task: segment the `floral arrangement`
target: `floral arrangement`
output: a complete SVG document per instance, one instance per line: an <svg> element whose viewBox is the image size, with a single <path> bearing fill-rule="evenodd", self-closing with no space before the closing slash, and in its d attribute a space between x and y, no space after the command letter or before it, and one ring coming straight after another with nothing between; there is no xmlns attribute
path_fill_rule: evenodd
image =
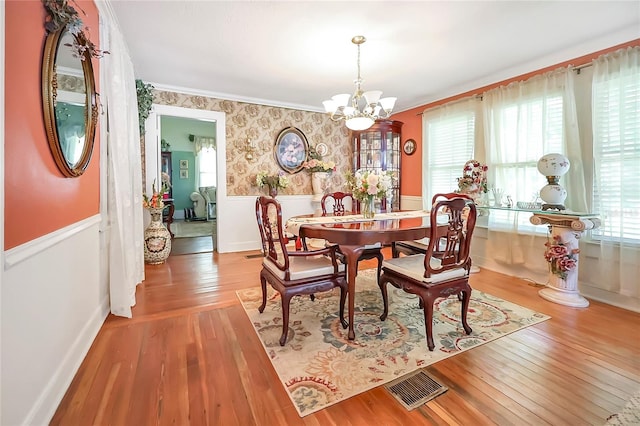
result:
<svg viewBox="0 0 640 426"><path fill-rule="evenodd" d="M569 250L558 235L552 237L552 241L548 241L545 243L546 249L544 253L544 257L550 265L551 272L562 279L566 279L567 276L567 272L573 270L577 265L576 255L580 252L578 248Z"/></svg>
<svg viewBox="0 0 640 426"><path fill-rule="evenodd" d="M392 195L392 176L389 172L385 171L358 170L354 173L347 173L346 178L348 188L355 198L361 202L371 197L376 198L390 198Z"/></svg>
<svg viewBox="0 0 640 426"><path fill-rule="evenodd" d="M311 173L318 172L332 172L336 170L336 163L332 161L325 162L322 157L315 148L310 148L308 161L303 162L302 167Z"/></svg>
<svg viewBox="0 0 640 426"><path fill-rule="evenodd" d="M69 32L74 35L73 44L69 45L73 50L74 56L84 61L86 52L91 57L98 59L109 53L108 51L101 51L97 47L88 37L89 28L84 26L83 22L75 8L69 4L67 0L42 0L43 5L49 14L45 23L45 28L48 33L52 33L60 30L66 27ZM74 0L73 2L86 17L86 14Z"/></svg>
<svg viewBox="0 0 640 426"><path fill-rule="evenodd" d="M256 184L258 187L269 186L270 188L283 189L287 187L289 183L287 178L282 171L275 175L270 175L265 172L261 172L256 175Z"/></svg>
<svg viewBox="0 0 640 426"><path fill-rule="evenodd" d="M143 208L153 208L155 209L160 208L164 208L163 196L167 192L168 188L163 182L159 190L156 190L156 181L154 180L152 187L152 195L150 198L147 194L143 194Z"/></svg>
<svg viewBox="0 0 640 426"><path fill-rule="evenodd" d="M461 193L475 195L473 194L485 193L488 191L487 184L487 173L488 167L476 160L468 160L463 167L463 177L457 178L458 186L458 192Z"/></svg>
<svg viewBox="0 0 640 426"><path fill-rule="evenodd" d="M312 159L308 161L305 161L302 165L306 170L312 173L315 172L332 172L336 170L336 166L335 162L331 161L325 162L321 160L316 159Z"/></svg>

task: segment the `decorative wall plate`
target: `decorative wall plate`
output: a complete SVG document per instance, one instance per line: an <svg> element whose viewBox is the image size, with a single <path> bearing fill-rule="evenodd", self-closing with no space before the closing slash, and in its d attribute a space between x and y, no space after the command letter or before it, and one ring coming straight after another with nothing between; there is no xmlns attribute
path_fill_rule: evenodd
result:
<svg viewBox="0 0 640 426"><path fill-rule="evenodd" d="M328 154L328 146L324 143L318 143L315 148L317 154L318 154L323 157Z"/></svg>
<svg viewBox="0 0 640 426"><path fill-rule="evenodd" d="M404 144L403 147L403 152L408 155L411 155L415 153L417 146L417 142L413 139L407 139Z"/></svg>

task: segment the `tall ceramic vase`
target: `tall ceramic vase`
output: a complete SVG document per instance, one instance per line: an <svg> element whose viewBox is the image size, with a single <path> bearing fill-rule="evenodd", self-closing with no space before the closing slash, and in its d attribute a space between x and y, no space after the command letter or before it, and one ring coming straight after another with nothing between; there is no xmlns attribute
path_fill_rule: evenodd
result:
<svg viewBox="0 0 640 426"><path fill-rule="evenodd" d="M171 251L171 235L165 226L162 222L162 213L164 208L149 208L148 210L151 216L151 222L145 230L144 233L144 258L146 263L151 264L160 264L165 262Z"/></svg>
<svg viewBox="0 0 640 426"><path fill-rule="evenodd" d="M312 188L313 194L312 201L320 202L322 199L329 184L330 172L314 172L311 174Z"/></svg>

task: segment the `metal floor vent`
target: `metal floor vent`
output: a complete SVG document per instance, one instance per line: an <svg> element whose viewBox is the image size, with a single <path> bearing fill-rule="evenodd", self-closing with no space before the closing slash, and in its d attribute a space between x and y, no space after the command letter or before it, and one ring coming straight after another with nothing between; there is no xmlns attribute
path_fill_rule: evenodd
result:
<svg viewBox="0 0 640 426"><path fill-rule="evenodd" d="M439 383L422 370L418 370L409 374L399 378L385 385L385 388L408 410L412 410L422 405L447 391L447 387Z"/></svg>
<svg viewBox="0 0 640 426"><path fill-rule="evenodd" d="M246 255L245 257L248 259L258 258L263 257L262 253L258 253L260 254L254 254Z"/></svg>

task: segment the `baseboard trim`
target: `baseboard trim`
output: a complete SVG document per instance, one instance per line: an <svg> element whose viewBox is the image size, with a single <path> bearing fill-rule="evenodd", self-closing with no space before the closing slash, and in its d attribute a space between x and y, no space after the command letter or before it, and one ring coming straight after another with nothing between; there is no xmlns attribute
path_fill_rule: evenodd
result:
<svg viewBox="0 0 640 426"><path fill-rule="evenodd" d="M67 352L58 369L53 372L51 379L43 390L22 424L49 424L80 366L87 354L106 318L109 313L109 301L106 295L89 320Z"/></svg>

